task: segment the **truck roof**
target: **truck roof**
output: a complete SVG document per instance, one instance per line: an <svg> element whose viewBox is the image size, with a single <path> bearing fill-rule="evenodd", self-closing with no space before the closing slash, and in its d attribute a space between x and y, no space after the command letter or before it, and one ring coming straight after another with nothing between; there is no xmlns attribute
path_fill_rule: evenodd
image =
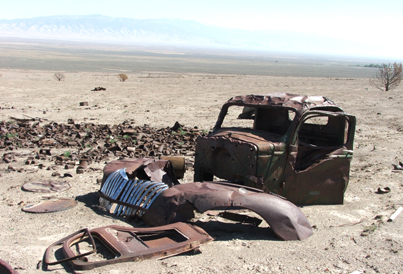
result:
<svg viewBox="0 0 403 274"><path fill-rule="evenodd" d="M225 105L237 105L251 107L285 107L290 109L294 109L296 113L303 114L306 110L320 107L321 108L325 107L329 107L329 111L343 111L334 102L327 98L322 96L309 96L299 95L284 93L271 93L273 94L253 95L246 95L233 97L226 102Z"/></svg>

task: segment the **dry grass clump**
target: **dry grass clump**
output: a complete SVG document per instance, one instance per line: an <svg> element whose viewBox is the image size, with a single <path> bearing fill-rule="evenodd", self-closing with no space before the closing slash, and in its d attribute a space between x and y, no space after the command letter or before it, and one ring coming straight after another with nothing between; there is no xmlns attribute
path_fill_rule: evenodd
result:
<svg viewBox="0 0 403 274"><path fill-rule="evenodd" d="M129 77L125 74L119 74L118 76L120 81L123 82L127 80L128 78Z"/></svg>

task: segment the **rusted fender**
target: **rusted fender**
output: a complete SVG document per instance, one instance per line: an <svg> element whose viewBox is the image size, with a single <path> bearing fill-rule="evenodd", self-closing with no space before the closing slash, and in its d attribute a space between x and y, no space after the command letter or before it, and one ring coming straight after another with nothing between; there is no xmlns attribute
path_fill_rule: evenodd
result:
<svg viewBox="0 0 403 274"><path fill-rule="evenodd" d="M0 273L3 274L18 274L18 272L11 267L8 263L0 259Z"/></svg>
<svg viewBox="0 0 403 274"><path fill-rule="evenodd" d="M302 240L308 238L313 234L310 223L297 206L282 198L268 193L264 193L257 189L240 187L229 184L206 182L201 183L200 182L176 185L164 191L154 202L151 206L149 211L144 214L143 220L150 225L156 226L179 222L184 222L194 217L194 209L201 213L208 210L217 209L245 208L255 212L261 216L269 225L274 232L280 239L287 240Z"/></svg>

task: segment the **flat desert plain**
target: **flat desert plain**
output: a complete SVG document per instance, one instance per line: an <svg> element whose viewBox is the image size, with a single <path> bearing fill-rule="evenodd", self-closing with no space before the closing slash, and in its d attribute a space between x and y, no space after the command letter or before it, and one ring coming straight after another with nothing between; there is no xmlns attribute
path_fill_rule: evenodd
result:
<svg viewBox="0 0 403 274"><path fill-rule="evenodd" d="M176 121L188 127L196 126L201 130L211 130L221 106L226 100L235 95L283 92L307 95L323 95L333 100L347 112L357 117L357 124L350 182L346 191L344 205L306 206L300 208L313 227L313 235L304 241L279 241L264 223L257 227L229 223L219 217L204 214L196 224L202 226L216 240L200 247L200 253L179 255L161 260L149 260L116 264L85 271L74 271L69 264L49 266L50 273L297 273L403 273L403 213L392 222L386 221L403 203L403 172L393 170L393 165L403 160L403 127L401 119L403 115L403 85L389 92L382 92L369 85L368 77L358 76L274 76L243 73L210 73L178 71L174 69L134 71L63 70L64 81L56 81L53 77L55 70L28 68L12 68L5 66L0 69L0 120L9 122L13 118L42 118L42 125L50 122L67 123L68 118L78 123L87 122L113 125L132 118L137 125L147 124L156 128L172 127ZM47 247L58 240L83 228L94 228L109 225L140 226L144 224L103 213L97 207L97 192L100 186L96 180L102 177L102 170L90 171L60 179L51 176L53 170L39 169L33 165L24 165L25 160L35 149L22 148L12 151L20 155L13 163L0 162L0 258L12 266L20 273L43 273L41 261ZM20 210L25 206L43 201L50 194L21 191L23 183L48 180L66 181L72 185L69 190L52 195L76 198L78 205L70 210L44 214L31 214ZM192 182L193 173L189 169L181 183ZM122 72L127 74L128 80L120 83L117 74ZM377 188L390 187L390 193L377 194ZM106 163L93 163L93 167L102 169ZM106 91L90 91L97 86L105 87ZM22 168L21 172L9 171L9 165L18 170ZM79 102L88 102L88 107L80 107ZM1 148L1 156L9 151Z"/></svg>

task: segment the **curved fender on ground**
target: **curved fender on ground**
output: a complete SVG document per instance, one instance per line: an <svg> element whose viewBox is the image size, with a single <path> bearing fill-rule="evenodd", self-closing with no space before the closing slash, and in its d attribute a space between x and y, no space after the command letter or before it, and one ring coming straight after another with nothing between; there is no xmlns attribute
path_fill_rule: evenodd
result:
<svg viewBox="0 0 403 274"><path fill-rule="evenodd" d="M183 222L188 220L194 216L193 211L204 212L208 210L224 208L244 208L253 211L261 216L269 225L274 232L280 239L287 240L302 240L310 237L313 233L310 224L306 217L297 206L286 200L275 195L260 192L259 190L254 191L253 189L209 182L197 183L191 183L176 185L164 191L154 202L147 212L143 215L143 220L150 225L157 226L180 221Z"/></svg>

